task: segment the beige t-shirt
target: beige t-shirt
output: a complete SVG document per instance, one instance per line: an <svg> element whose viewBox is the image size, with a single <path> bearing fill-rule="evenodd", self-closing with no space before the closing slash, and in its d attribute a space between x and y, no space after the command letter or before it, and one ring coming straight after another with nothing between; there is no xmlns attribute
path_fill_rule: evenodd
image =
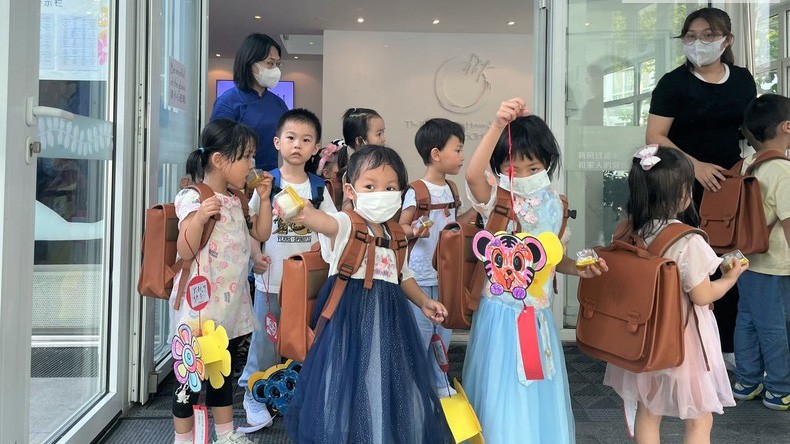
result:
<svg viewBox="0 0 790 444"><path fill-rule="evenodd" d="M766 222L769 226L773 224L769 237L769 250L764 253L747 255L750 270L759 273L774 275L790 275L790 248L787 243L781 221L790 217L790 162L779 159L766 162L758 166L753 173L760 185ZM754 161L756 153L743 160L742 175Z"/></svg>

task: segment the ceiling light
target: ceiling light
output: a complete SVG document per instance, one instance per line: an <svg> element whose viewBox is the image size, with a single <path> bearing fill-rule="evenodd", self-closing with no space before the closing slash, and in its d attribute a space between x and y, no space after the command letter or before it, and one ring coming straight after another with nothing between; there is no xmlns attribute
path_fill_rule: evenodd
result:
<svg viewBox="0 0 790 444"><path fill-rule="evenodd" d="M299 59L299 57L298 56L294 56L294 59Z"/></svg>
<svg viewBox="0 0 790 444"><path fill-rule="evenodd" d="M217 57L221 57L221 54L220 53L216 53L215 56Z"/></svg>
<svg viewBox="0 0 790 444"><path fill-rule="evenodd" d="M358 19L357 17L357 22L359 23L363 23L364 21L364 17L359 17Z"/></svg>
<svg viewBox="0 0 790 444"><path fill-rule="evenodd" d="M587 22L586 21L585 26L589 26L590 24L591 23Z"/></svg>
<svg viewBox="0 0 790 444"><path fill-rule="evenodd" d="M259 15L256 15L255 14L254 19L260 19L263 18Z"/></svg>
<svg viewBox="0 0 790 444"><path fill-rule="evenodd" d="M441 22L440 21L439 19L438 19L434 19L432 23L435 25Z"/></svg>
<svg viewBox="0 0 790 444"><path fill-rule="evenodd" d="M309 42L309 45L314 45L314 42L310 41L312 42Z"/></svg>
<svg viewBox="0 0 790 444"><path fill-rule="evenodd" d="M508 24L506 25L511 26L515 25L515 21L510 21L506 23Z"/></svg>

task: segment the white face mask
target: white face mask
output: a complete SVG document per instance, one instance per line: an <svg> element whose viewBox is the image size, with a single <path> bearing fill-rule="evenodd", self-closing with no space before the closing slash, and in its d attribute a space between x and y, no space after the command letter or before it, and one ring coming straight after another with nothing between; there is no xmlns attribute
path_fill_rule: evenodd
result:
<svg viewBox="0 0 790 444"><path fill-rule="evenodd" d="M544 170L527 177L514 177L512 187L511 185L509 177L503 174L500 174L500 179L499 186L504 189L523 196L526 196L536 191L551 185L551 182L547 171Z"/></svg>
<svg viewBox="0 0 790 444"><path fill-rule="evenodd" d="M280 80L281 74L280 69L277 67L270 69L263 68L260 64L257 65L259 71L256 75L254 72L255 81L261 86L268 89L274 88Z"/></svg>
<svg viewBox="0 0 790 444"><path fill-rule="evenodd" d="M723 49L722 45L726 39L726 37L721 38L708 44L704 43L698 39L690 45L684 45L684 51L686 56L695 66L700 67L712 64L721 57L726 48L726 45Z"/></svg>
<svg viewBox="0 0 790 444"><path fill-rule="evenodd" d="M383 223L392 218L401 207L401 191L380 191L374 192L358 193L352 188L356 196L355 211L366 220L373 223Z"/></svg>

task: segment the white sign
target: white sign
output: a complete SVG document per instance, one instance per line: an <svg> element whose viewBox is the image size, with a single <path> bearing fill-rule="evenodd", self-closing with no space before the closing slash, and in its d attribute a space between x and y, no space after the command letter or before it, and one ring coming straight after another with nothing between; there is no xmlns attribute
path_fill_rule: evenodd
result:
<svg viewBox="0 0 790 444"><path fill-rule="evenodd" d="M168 61L167 90L166 102L169 107L187 111L187 94L188 90L187 69L185 65L173 58L169 56Z"/></svg>
<svg viewBox="0 0 790 444"><path fill-rule="evenodd" d="M40 80L107 80L110 50L109 31L109 6L107 0L41 0L39 74Z"/></svg>

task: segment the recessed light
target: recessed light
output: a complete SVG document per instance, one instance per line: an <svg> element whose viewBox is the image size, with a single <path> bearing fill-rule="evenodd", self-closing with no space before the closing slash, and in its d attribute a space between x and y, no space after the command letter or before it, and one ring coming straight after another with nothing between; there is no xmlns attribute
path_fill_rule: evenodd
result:
<svg viewBox="0 0 790 444"><path fill-rule="evenodd" d="M510 21L506 23L508 24L506 25L511 26L515 25L515 21Z"/></svg>
<svg viewBox="0 0 790 444"><path fill-rule="evenodd" d="M590 24L591 23L587 22L586 21L585 26L589 26Z"/></svg>
<svg viewBox="0 0 790 444"><path fill-rule="evenodd" d="M365 19L363 18L365 17L359 17L358 19L357 17L357 22L359 23L363 23Z"/></svg>
<svg viewBox="0 0 790 444"><path fill-rule="evenodd" d="M299 57L298 56L294 56L294 59L299 59Z"/></svg>
<svg viewBox="0 0 790 444"><path fill-rule="evenodd" d="M310 41L312 42L309 42L309 45L314 45L314 42Z"/></svg>
<svg viewBox="0 0 790 444"><path fill-rule="evenodd" d="M217 57L221 57L221 54L220 53L216 53L215 56Z"/></svg>
<svg viewBox="0 0 790 444"><path fill-rule="evenodd" d="M260 19L263 18L259 15L256 15L255 14L254 19Z"/></svg>
<svg viewBox="0 0 790 444"><path fill-rule="evenodd" d="M435 25L435 24L439 24L440 22L440 20L438 19L434 19L432 23Z"/></svg>

